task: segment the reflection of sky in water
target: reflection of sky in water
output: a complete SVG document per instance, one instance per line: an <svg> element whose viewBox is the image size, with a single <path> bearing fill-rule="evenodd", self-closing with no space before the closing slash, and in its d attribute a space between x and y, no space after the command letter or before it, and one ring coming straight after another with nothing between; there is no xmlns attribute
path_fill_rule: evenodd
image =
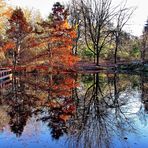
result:
<svg viewBox="0 0 148 148"><path fill-rule="evenodd" d="M15 134L11 133L9 129L7 127L4 132L0 134L0 147L3 148L34 148L43 148L41 147L50 148L65 148L64 143L65 145L64 137L62 137L59 141L53 140L50 134L50 131L48 127L40 121L36 121L36 119L32 117L28 122L25 128L24 127L23 135L22 133L21 137L16 137Z"/></svg>
<svg viewBox="0 0 148 148"><path fill-rule="evenodd" d="M127 123L121 123L123 127L124 128L130 129L130 131L115 131L119 128L112 124L114 131L110 131L112 132L111 143L112 141L111 147L122 148L144 148L148 147L147 141L148 137L147 132L148 134L148 118L146 113L142 102L141 101L141 97L142 93L138 88L134 89L128 88L121 92L120 91L119 99L121 103L123 103L120 108L121 114L121 118L123 118L122 122L126 121L130 123L129 124L128 126ZM51 129L46 125L48 124L36 119L41 118L40 114L36 116L34 116L34 115L30 118L28 120L21 136L17 138L15 134L11 132L10 127L7 125L5 127L0 133L0 148L33 148L31 147L40 148L44 147L51 148L69 148L69 142L70 133L67 135L65 135L58 140L54 140L51 135ZM115 114L117 110L114 108L109 108L109 119L105 120L105 121L109 121L110 119L110 123L117 124ZM0 107L0 112L3 112L3 116L0 117L4 119L7 115L5 112L5 107ZM79 85L80 96L84 95L83 86L84 88L83 82L82 84L83 88ZM94 123L85 129L92 128L96 128L92 126L96 123ZM6 119L5 124L9 124L8 123ZM73 136L70 140L74 140L72 138L76 138L74 137ZM94 130L95 134L98 132ZM130 128L129 128L130 126L134 126ZM83 141L82 143L82 148L83 146ZM80 88L82 89L80 92ZM104 146L102 145L102 147L106 147ZM111 129L110 126L109 129ZM71 123L73 122L72 120ZM118 133L117 135L115 134Z"/></svg>
<svg viewBox="0 0 148 148"><path fill-rule="evenodd" d="M140 109L142 105L140 97L141 95L142 94L137 91L139 90L134 90L136 91L131 91L130 94L126 95L128 94L124 93L121 95L123 99L128 99L127 105L126 103L125 106L121 107L127 112L126 114L132 115L137 113Z"/></svg>
<svg viewBox="0 0 148 148"><path fill-rule="evenodd" d="M148 116L144 111L144 107L142 103L141 102L141 98L140 100L141 95L142 94L137 91L133 91L132 90L131 95L126 96L126 94L122 94L122 97L125 96L129 98L129 99L126 105L122 107L123 111L124 109L126 113L125 112L126 117L128 117L135 121L134 122L135 133L131 133L130 130L125 136L124 134L121 140L119 140L119 137L115 136L113 142L115 146L115 147L120 148L144 148L148 147L147 138L148 140L148 134L147 136L148 130L148 124L147 126L148 120ZM127 116L126 114L127 112Z"/></svg>

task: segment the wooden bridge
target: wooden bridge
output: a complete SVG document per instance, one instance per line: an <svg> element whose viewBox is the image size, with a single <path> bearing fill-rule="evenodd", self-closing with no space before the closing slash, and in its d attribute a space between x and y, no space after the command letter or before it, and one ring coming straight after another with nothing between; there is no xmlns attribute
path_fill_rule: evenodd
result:
<svg viewBox="0 0 148 148"><path fill-rule="evenodd" d="M0 88L3 88L9 84L12 78L11 69L7 68L9 69L5 68L0 68Z"/></svg>
<svg viewBox="0 0 148 148"><path fill-rule="evenodd" d="M3 79L7 78L7 76L8 78L11 73L11 69L8 69L0 68L0 80Z"/></svg>

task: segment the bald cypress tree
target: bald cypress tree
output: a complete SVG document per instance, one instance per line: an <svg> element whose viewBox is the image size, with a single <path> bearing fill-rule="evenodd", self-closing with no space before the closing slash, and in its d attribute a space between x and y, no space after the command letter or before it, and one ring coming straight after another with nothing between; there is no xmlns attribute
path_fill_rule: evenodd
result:
<svg viewBox="0 0 148 148"><path fill-rule="evenodd" d="M26 36L30 33L32 29L29 24L26 20L26 19L23 12L20 8L16 8L13 12L9 20L10 27L9 28L7 31L7 34L10 41L14 44L15 44L15 46L13 50L13 62L14 68L18 63L19 65L20 55L22 42L23 42Z"/></svg>

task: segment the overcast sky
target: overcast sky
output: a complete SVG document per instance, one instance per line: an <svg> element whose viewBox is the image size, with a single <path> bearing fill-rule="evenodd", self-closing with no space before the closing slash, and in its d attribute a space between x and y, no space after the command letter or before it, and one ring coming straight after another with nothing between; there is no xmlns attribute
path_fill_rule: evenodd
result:
<svg viewBox="0 0 148 148"><path fill-rule="evenodd" d="M148 18L148 0L127 0L127 6L130 7L130 6L137 7L137 8L134 13L131 19L128 23L128 24L125 28L126 30L134 35L138 35L138 36L142 34L143 27L147 18ZM62 2L66 2L69 0L4 0L7 2L11 5L15 7L16 6L27 7L31 9L37 9L41 11L42 16L48 16L48 15L51 10L53 3L57 1ZM122 0L113 0L114 5L115 4L119 4Z"/></svg>

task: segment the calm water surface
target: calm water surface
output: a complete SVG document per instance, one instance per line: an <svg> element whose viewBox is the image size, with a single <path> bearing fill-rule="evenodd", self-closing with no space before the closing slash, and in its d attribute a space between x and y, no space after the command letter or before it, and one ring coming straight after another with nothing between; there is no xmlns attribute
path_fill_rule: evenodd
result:
<svg viewBox="0 0 148 148"><path fill-rule="evenodd" d="M12 76L12 78L0 81L0 148L44 148L147 148L148 146L148 78L142 74L140 75L116 74L103 73L91 74L81 74L63 73L61 74L28 74L24 76Z"/></svg>

